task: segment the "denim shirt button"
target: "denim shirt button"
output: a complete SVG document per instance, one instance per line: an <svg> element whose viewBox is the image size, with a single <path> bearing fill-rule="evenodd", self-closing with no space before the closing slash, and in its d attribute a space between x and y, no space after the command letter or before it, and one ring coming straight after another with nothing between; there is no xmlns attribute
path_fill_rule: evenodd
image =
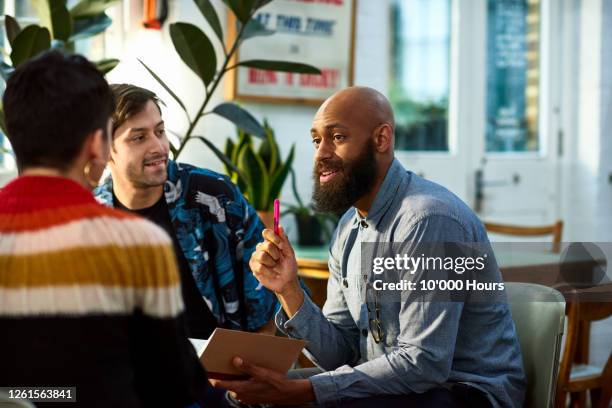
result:
<svg viewBox="0 0 612 408"><path fill-rule="evenodd" d="M366 329L362 329L361 334L365 337L369 336L368 335L368 330Z"/></svg>

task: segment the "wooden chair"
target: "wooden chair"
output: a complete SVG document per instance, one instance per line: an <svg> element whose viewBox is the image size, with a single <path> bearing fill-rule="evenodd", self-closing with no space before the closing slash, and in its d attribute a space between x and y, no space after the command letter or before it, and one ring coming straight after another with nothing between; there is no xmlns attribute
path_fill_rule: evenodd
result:
<svg viewBox="0 0 612 408"><path fill-rule="evenodd" d="M587 364L575 364L576 356L580 348L581 330L589 329L589 322L604 319L612 315L612 302L607 301L597 302L569 302L567 308L568 326L567 335L559 372L555 399L557 408L564 408L566 405L568 392L570 396L570 407L586 408L587 392L591 395L591 408L608 408L612 398L612 351L604 367L599 367Z"/></svg>
<svg viewBox="0 0 612 408"><path fill-rule="evenodd" d="M484 222L485 229L489 232L505 235L520 236L541 236L552 235L553 239L553 243L552 252L558 253L560 249L560 243L562 238L563 222L562 220L557 220L554 224L542 226L522 226L502 224L488 222Z"/></svg>

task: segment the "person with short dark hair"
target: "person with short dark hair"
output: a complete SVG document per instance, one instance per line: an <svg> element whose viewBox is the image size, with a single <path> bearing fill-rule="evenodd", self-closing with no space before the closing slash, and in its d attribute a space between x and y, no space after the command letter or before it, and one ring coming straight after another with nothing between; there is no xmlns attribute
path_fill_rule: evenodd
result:
<svg viewBox="0 0 612 408"><path fill-rule="evenodd" d="M18 67L8 80L3 100L8 137L14 150L20 176L0 190L0 387L76 387L69 391L81 407L137 407L152 406L175 407L222 406L225 392L213 389L191 343L186 337L180 284L170 239L162 229L142 218L102 206L96 202L91 192L103 173L110 150L111 116L114 110L113 95L102 74L84 57L52 51L43 54ZM68 390L64 390L59 400L69 398Z"/></svg>
<svg viewBox="0 0 612 408"><path fill-rule="evenodd" d="M110 166L111 176L95 192L98 200L106 205L141 215L162 227L172 238L178 261L190 337L206 339L217 326L238 330L276 333L272 318L277 305L276 297L254 278L248 264L249 259L261 237L263 225L254 209L228 177L212 171L169 160L170 147L160 109L161 102L152 91L129 84L111 85L116 101L116 108L113 114L113 128Z"/></svg>

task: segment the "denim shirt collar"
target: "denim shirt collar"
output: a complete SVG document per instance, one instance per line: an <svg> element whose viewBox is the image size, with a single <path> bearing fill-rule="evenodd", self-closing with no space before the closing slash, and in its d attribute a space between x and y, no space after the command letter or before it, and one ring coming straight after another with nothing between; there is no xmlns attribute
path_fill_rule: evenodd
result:
<svg viewBox="0 0 612 408"><path fill-rule="evenodd" d="M359 214L357 208L354 208L355 215L352 224L355 229L360 222L365 222L370 225L375 225L377 230L380 222L392 203L403 180L410 175L398 160L394 158L377 193L370 209L366 217L362 218Z"/></svg>

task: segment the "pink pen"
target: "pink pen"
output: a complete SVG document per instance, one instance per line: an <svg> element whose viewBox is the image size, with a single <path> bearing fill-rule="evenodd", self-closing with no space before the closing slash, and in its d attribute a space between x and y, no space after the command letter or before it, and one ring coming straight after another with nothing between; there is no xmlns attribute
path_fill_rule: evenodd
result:
<svg viewBox="0 0 612 408"><path fill-rule="evenodd" d="M274 202L274 211L273 215L274 221L273 219L274 224L273 225L274 233L279 236L279 231L280 211L280 203L279 199L275 199Z"/></svg>

